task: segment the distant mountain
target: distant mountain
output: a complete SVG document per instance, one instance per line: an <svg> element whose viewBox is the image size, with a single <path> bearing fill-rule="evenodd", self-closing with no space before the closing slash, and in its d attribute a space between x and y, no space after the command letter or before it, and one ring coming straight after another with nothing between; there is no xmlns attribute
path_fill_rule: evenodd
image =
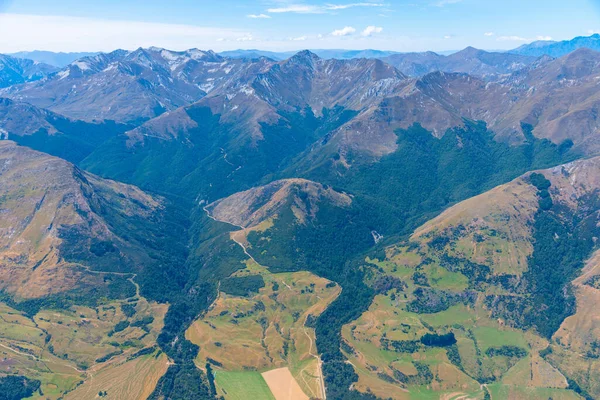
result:
<svg viewBox="0 0 600 400"><path fill-rule="evenodd" d="M39 80L56 71L58 69L50 65L27 59L17 58L0 54L0 88L2 88L17 84Z"/></svg>
<svg viewBox="0 0 600 400"><path fill-rule="evenodd" d="M104 176L110 176L148 188L164 184L183 195L202 194L201 198L214 200L232 193L232 189L243 190L258 182L266 170L273 173L315 142L351 118L360 110L390 94L408 79L394 68L377 59L325 60L308 51L304 51L284 61L278 62L262 58L246 64L231 73L231 77L196 103L164 114L147 122L123 136L105 144L84 161L86 167ZM137 169L142 158L147 165L163 165L174 156L181 167L172 170L168 179L158 178L166 172L161 168L151 168L151 172L142 175ZM221 177L216 181L212 180L213 173Z"/></svg>
<svg viewBox="0 0 600 400"><path fill-rule="evenodd" d="M414 124L419 124L437 137L443 137L450 128L464 125L464 119L484 121L499 140L515 144L523 142L529 133L523 130L521 123L530 124L533 137L549 139L557 144L570 140L578 150L587 154L597 154L600 150L600 144L597 133L600 127L596 114L600 104L596 78L600 72L600 53L585 49L581 49L554 61L550 58L540 59L530 67L508 75L498 82L490 82L467 74L434 72L406 82L380 101L375 101L342 126L329 134L327 143L313 145L311 157L322 160L325 156L320 151L345 154L358 152L376 157L393 152L398 147L396 129L409 129Z"/></svg>
<svg viewBox="0 0 600 400"><path fill-rule="evenodd" d="M600 127L595 117L598 94L595 77L600 73L600 53L582 49L560 59L542 58L525 68L494 82L463 73L434 72L411 79L390 65L376 59L325 60L306 50L284 61L276 62L265 58L244 63L209 94L193 104L163 114L101 146L83 161L83 165L96 173L139 185L148 190L165 190L165 186L181 195L192 196L211 201L259 183L265 172L272 173L290 168L290 176L322 166L341 175L363 164L395 153L398 149L398 130L406 130L418 125L434 137L443 138L450 129L465 127L467 121L483 121L499 142L517 145L547 139L562 147L556 151L565 152L572 146L585 154L595 154L600 148L596 133ZM477 56L494 58L498 55L467 49L461 58L474 60L474 65L485 66ZM176 158L178 167L168 173L160 167Z"/></svg>
<svg viewBox="0 0 600 400"><path fill-rule="evenodd" d="M399 52L389 51L375 50L371 49L361 50L322 50L316 49L318 50L310 50L319 56L319 57L327 59L343 59L366 58L380 58L389 56L393 54L397 54Z"/></svg>
<svg viewBox="0 0 600 400"><path fill-rule="evenodd" d="M389 63L394 66L407 75L412 76L421 76L435 71L469 73L467 74L483 77L495 76L514 72L527 66L535 61L536 57L496 52L489 52L469 47L461 51L445 56L432 52L395 54L383 58L384 61Z"/></svg>
<svg viewBox="0 0 600 400"><path fill-rule="evenodd" d="M380 58L389 56L393 54L397 54L397 52L389 51L373 50L369 49L365 50L324 49L310 49L308 50L322 58L329 59L342 59L365 58ZM241 50L226 51L219 53L221 55L225 57L236 58L254 58L265 57L280 61L284 60L296 54L296 51L278 52L264 51L255 49L249 50Z"/></svg>
<svg viewBox="0 0 600 400"><path fill-rule="evenodd" d="M225 59L211 51L202 51L194 49L183 52L175 52L158 48L140 49L133 51L118 50L111 53L82 58L51 75L45 81L13 86L2 91L0 95L22 101L57 112L72 118L88 120L112 120L124 123L137 123L154 117L164 112L199 100L244 63L242 60Z"/></svg>
<svg viewBox="0 0 600 400"><path fill-rule="evenodd" d="M42 63L48 64L60 68L64 67L76 60L85 57L90 57L99 54L98 52L71 52L69 53L59 52L41 51L38 50L34 51L25 51L9 54L11 57L28 59Z"/></svg>
<svg viewBox="0 0 600 400"><path fill-rule="evenodd" d="M264 57L279 61L286 59L296 53L294 52L277 52L267 51L255 49L241 49L237 50L224 51L217 54L221 56L230 58L243 59L250 59Z"/></svg>
<svg viewBox="0 0 600 400"><path fill-rule="evenodd" d="M396 67L403 73L410 76L421 76L434 71L467 73L478 76L495 76L501 74L511 73L525 67L535 61L536 57L496 52L490 52L469 47L461 51L438 53L433 52L407 53L402 53L390 51L370 50L308 50L322 59L330 59L347 60L361 58L371 59L375 58L380 59ZM285 60L293 56L296 52L274 52L264 51L256 50L238 50L219 53L223 57L250 59L264 57L279 61Z"/></svg>
<svg viewBox="0 0 600 400"><path fill-rule="evenodd" d="M582 36L569 40L559 41L538 41L524 45L510 51L510 53L538 57L543 55L547 55L553 57L560 57L581 48L588 48L593 50L600 51L600 34L594 34L587 37Z"/></svg>

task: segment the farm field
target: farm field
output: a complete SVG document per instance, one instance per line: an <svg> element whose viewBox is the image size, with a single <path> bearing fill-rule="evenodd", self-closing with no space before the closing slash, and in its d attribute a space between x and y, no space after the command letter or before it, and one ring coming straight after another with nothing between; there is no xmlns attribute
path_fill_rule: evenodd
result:
<svg viewBox="0 0 600 400"><path fill-rule="evenodd" d="M94 399L98 397L98 393L105 392L108 398L120 399L143 400L147 399L154 389L159 379L166 371L169 365L167 356L157 350L154 353L142 356L129 360L128 359L117 361L103 367L96 372L80 386L65 396L65 400L90 399Z"/></svg>
<svg viewBox="0 0 600 400"><path fill-rule="evenodd" d="M276 400L309 400L309 398L302 390L288 368L284 367L261 373Z"/></svg>
<svg viewBox="0 0 600 400"><path fill-rule="evenodd" d="M32 398L47 399L72 398L95 398L102 387L130 398L145 398L166 370L168 360L165 355L158 355L155 349L156 338L162 328L167 306L149 302L138 296L130 299L108 303L95 308L76 306L65 309L41 310L31 317L5 304L0 304L0 373L22 375L41 382L40 390ZM138 356L139 351L147 354Z"/></svg>
<svg viewBox="0 0 600 400"><path fill-rule="evenodd" d="M196 361L198 366L202 368L209 362L218 373L226 372L257 371L263 372L286 367L305 394L317 398L322 396L321 373L317 358L314 330L311 326L312 321L337 297L340 291L339 286L307 272L283 273L273 274L252 260L247 260L245 269L236 272L231 278L238 279L260 276L264 282L263 286L245 296L227 294L222 288L218 298L206 314L192 325L186 333L186 337L201 348Z"/></svg>
<svg viewBox="0 0 600 400"><path fill-rule="evenodd" d="M492 318L482 301L486 293L502 293L502 287L490 285L479 295L471 291L472 283L468 276L470 263L483 262L491 267L497 263L504 263L500 274L508 269L520 275L524 256L531 250L526 240L510 241L511 236L525 235L527 228L517 219L512 227L500 226L501 216L496 216L469 228L462 226L459 235L452 225L465 223L473 209L462 209L460 205L458 210L451 210L416 231L411 244L387 247L385 260L365 259L372 271L368 278L373 287L384 287L361 317L342 328L343 350L359 376L355 388L363 392L370 392L382 398L405 399L440 399L468 398L483 399L491 395L491 399L528 398L558 398L568 392L572 399L575 392L564 390L568 385L563 374L538 354L549 345L549 341L532 332L508 327L503 320ZM448 343L429 343L423 340L427 336L440 338L451 337ZM454 270L448 268L448 257L452 257ZM436 241L442 233L450 239ZM489 389L477 382L489 382ZM503 255L507 250L517 257Z"/></svg>
<svg viewBox="0 0 600 400"><path fill-rule="evenodd" d="M223 396L228 400L244 400L248 399L265 400L276 400L263 377L259 372L253 371L239 371L235 372L225 371L215 371L215 382L217 386L217 394Z"/></svg>

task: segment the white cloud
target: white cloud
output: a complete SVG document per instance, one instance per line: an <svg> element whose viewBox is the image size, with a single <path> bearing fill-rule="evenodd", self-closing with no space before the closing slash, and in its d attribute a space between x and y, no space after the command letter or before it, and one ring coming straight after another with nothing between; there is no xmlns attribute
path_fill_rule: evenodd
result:
<svg viewBox="0 0 600 400"><path fill-rule="evenodd" d="M260 13L262 14L251 14L247 15L248 18L255 19L270 19L271 17L271 16L264 14Z"/></svg>
<svg viewBox="0 0 600 400"><path fill-rule="evenodd" d="M0 53L7 53L19 51L45 50L52 51L111 51L118 48L131 49L154 46L178 50L198 47L206 49L213 48L220 37L224 41L233 41L249 33L241 30L189 25L154 23L120 20L110 20L62 16L46 16L0 13L0 37L12 39L0 41Z"/></svg>
<svg viewBox="0 0 600 400"><path fill-rule="evenodd" d="M587 32L589 35L600 34L600 30L593 29L589 29Z"/></svg>
<svg viewBox="0 0 600 400"><path fill-rule="evenodd" d="M530 41L529 39L518 36L501 36L496 39L499 41L520 41L525 42Z"/></svg>
<svg viewBox="0 0 600 400"><path fill-rule="evenodd" d="M512 41L523 42L544 41L548 41L552 40L552 36L538 36L534 38L526 38L519 36L514 35L510 36L501 36L497 38L497 41Z"/></svg>
<svg viewBox="0 0 600 400"><path fill-rule="evenodd" d="M325 9L330 10L336 10L352 8L357 7L383 7L384 5L385 4L375 3L369 3L363 2L361 3L354 3L337 5L329 4L324 6Z"/></svg>
<svg viewBox="0 0 600 400"><path fill-rule="evenodd" d="M302 36L298 37L290 38L291 41L303 41L307 40L308 37L306 36Z"/></svg>
<svg viewBox="0 0 600 400"><path fill-rule="evenodd" d="M272 13L318 13L322 12L320 8L321 7L309 5L290 5L285 7L271 8L267 9L267 12Z"/></svg>
<svg viewBox="0 0 600 400"><path fill-rule="evenodd" d="M350 26L347 26L341 29L335 30L332 33L333 36L346 36L352 34L356 32L356 29Z"/></svg>
<svg viewBox="0 0 600 400"><path fill-rule="evenodd" d="M493 32L487 32L483 34L485 35L483 36L490 37L495 35L495 33Z"/></svg>
<svg viewBox="0 0 600 400"><path fill-rule="evenodd" d="M362 31L362 36L368 37L372 35L377 33L381 33L383 30L383 28L381 27L373 26L369 26Z"/></svg>
<svg viewBox="0 0 600 400"><path fill-rule="evenodd" d="M460 3L464 0L438 0L434 5L438 7L443 7L447 5L458 4L456 3Z"/></svg>
<svg viewBox="0 0 600 400"><path fill-rule="evenodd" d="M450 35L446 35L445 34L444 39L448 40L446 39L450 39L454 36Z"/></svg>
<svg viewBox="0 0 600 400"><path fill-rule="evenodd" d="M285 6L266 9L268 13L296 13L313 14L324 13L332 11L343 10L358 7L382 7L386 4L377 3L361 2L359 3L337 4L314 5L298 4L292 4Z"/></svg>
<svg viewBox="0 0 600 400"><path fill-rule="evenodd" d="M252 35L250 34L246 34L240 37L236 38L236 41L241 42L253 41L254 39Z"/></svg>

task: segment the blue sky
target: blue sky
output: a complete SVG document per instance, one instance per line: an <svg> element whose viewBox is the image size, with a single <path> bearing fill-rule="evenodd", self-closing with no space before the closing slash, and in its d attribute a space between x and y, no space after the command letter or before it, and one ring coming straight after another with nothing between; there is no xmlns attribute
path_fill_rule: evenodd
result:
<svg viewBox="0 0 600 400"><path fill-rule="evenodd" d="M108 51L118 48L132 49L139 47L157 46L178 50L195 47L205 49L223 50L250 48L281 51L308 48L336 48L359 49L372 48L397 51L450 50L460 49L470 45L485 49L508 49L539 39L563 40L600 31L600 0L329 0L255 0L160 0L0 0L0 52L39 49L57 51Z"/></svg>

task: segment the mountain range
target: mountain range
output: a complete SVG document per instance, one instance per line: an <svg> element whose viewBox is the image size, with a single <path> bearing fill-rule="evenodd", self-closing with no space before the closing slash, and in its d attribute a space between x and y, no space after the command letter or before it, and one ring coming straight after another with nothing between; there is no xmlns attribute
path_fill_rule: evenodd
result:
<svg viewBox="0 0 600 400"><path fill-rule="evenodd" d="M594 50L600 50L600 34L596 33L588 37L582 36L570 40L558 41L536 41L519 47L511 51L511 53L538 57L543 55L547 55L553 57L560 57L580 48L588 48Z"/></svg>
<svg viewBox="0 0 600 400"><path fill-rule="evenodd" d="M488 51L488 53L509 53L532 57L550 56L555 58L560 57L580 48L588 48L594 50L600 50L599 44L600 34L595 34L588 36L581 36L566 40L561 41L545 40L534 41L511 50L505 51ZM406 57L410 60L414 58L417 62L433 56L434 52L408 53L367 49L363 50L345 50L341 49L335 50L311 49L310 51L322 58L350 59L353 58L383 58L397 56L397 58ZM219 53L223 56L233 58L254 58L265 57L280 61L288 58L296 53L292 51L282 52L266 51L255 49L245 50L241 50L226 51ZM459 51L439 51L434 54L440 56L449 56ZM56 65L49 61L49 64Z"/></svg>
<svg viewBox="0 0 600 400"><path fill-rule="evenodd" d="M157 47L84 56L58 69L6 56L14 75L0 91L0 392L17 398L230 399L280 399L281 392L299 399L591 399L600 397L600 352L596 305L600 295L598 260L600 168L598 130L600 52L581 47L560 56L488 52L471 48L445 56L434 53L393 54L368 51L358 57L333 50L329 55L305 50L283 58L257 51L222 53L194 49L176 52Z"/></svg>
<svg viewBox="0 0 600 400"><path fill-rule="evenodd" d="M13 86L4 90L2 95L29 102L34 105L52 110L78 119L95 120L109 119L125 123L140 121L154 117L164 112L199 100L233 70L243 63L235 60L226 60L214 53L197 50L190 50L186 52L173 52L162 49L139 49L131 52L120 50L107 54L101 54L77 60L48 77L44 82L33 82L19 86Z"/></svg>
<svg viewBox="0 0 600 400"><path fill-rule="evenodd" d="M311 49L310 51L322 58L329 59L342 59L365 58L382 58L399 52L376 50L371 49L359 50L329 49ZM292 51L282 52L265 51L256 49L244 50L239 50L225 51L218 53L222 56L232 58L255 58L266 57L274 60L281 61L293 56L296 52Z"/></svg>

